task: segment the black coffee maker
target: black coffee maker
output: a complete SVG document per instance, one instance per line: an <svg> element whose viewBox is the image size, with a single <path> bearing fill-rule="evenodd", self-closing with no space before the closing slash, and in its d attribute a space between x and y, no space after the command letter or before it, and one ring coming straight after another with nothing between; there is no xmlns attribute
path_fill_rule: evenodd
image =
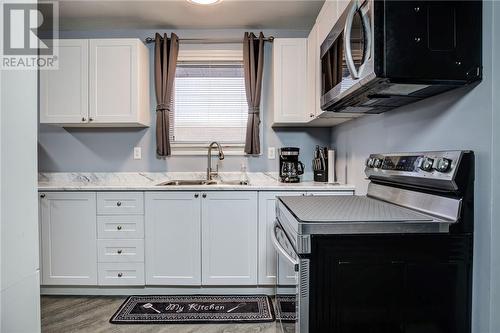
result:
<svg viewBox="0 0 500 333"><path fill-rule="evenodd" d="M300 182L300 177L304 172L304 164L299 161L299 153L300 149L295 147L284 147L279 150L279 164L280 168L279 175L280 181L286 183L295 183Z"/></svg>

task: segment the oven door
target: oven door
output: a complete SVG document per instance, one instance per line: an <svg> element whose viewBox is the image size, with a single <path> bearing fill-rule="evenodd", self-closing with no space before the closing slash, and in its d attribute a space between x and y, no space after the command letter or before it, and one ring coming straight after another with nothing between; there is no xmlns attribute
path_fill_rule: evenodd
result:
<svg viewBox="0 0 500 333"><path fill-rule="evenodd" d="M277 331L279 333L308 333L309 309L309 259L300 259L278 221L276 221L271 234L272 242L278 254L277 259L278 270L276 282L275 297L275 308Z"/></svg>
<svg viewBox="0 0 500 333"><path fill-rule="evenodd" d="M363 82L371 80L374 76L373 47L373 34L371 12L372 1L352 0L324 42L321 47L322 93L322 109L325 110L362 86Z"/></svg>

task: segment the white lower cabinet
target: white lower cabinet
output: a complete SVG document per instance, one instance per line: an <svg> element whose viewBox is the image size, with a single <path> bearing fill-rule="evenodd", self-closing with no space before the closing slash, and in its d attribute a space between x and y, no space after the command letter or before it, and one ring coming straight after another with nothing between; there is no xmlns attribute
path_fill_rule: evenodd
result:
<svg viewBox="0 0 500 333"><path fill-rule="evenodd" d="M96 220L96 194L85 192L51 192L49 193L41 193L40 197L41 231L42 285L97 285Z"/></svg>
<svg viewBox="0 0 500 333"><path fill-rule="evenodd" d="M276 197L281 196L296 196L305 195L305 192L259 192L259 215L258 220L259 238L258 245L258 285L275 285L278 272L277 256L271 240L271 235L274 223L276 219ZM282 264L280 270L280 282L286 281L287 278L292 279L294 278L294 273L286 270L289 265Z"/></svg>
<svg viewBox="0 0 500 333"><path fill-rule="evenodd" d="M352 191L322 192L209 191L204 192L180 191L156 192L107 192L56 192L40 193L40 210L42 285L51 286L168 286L172 287L229 286L270 286L278 282L282 285L294 285L295 273L286 269L287 265L278 261L271 239L272 226L275 220L276 196L319 195L353 195Z"/></svg>
<svg viewBox="0 0 500 333"><path fill-rule="evenodd" d="M257 285L257 213L258 209L257 192L227 192L221 191L207 193L206 198L202 199L202 284L211 286L232 285Z"/></svg>
<svg viewBox="0 0 500 333"><path fill-rule="evenodd" d="M201 197L198 192L174 192L146 192L145 229L146 252L145 263L147 285L196 286L201 285Z"/></svg>

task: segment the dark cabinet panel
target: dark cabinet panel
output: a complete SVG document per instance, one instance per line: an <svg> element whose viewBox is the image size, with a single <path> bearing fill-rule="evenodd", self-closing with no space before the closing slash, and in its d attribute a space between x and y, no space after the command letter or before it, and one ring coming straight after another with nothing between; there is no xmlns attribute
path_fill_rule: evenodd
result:
<svg viewBox="0 0 500 333"><path fill-rule="evenodd" d="M470 332L470 323L472 255L472 235L434 235L420 236L386 235L384 236L355 236L321 237L313 240L313 252L322 254L311 258L311 289L310 331L317 333L329 332L342 333L463 333Z"/></svg>
<svg viewBox="0 0 500 333"><path fill-rule="evenodd" d="M401 310L400 305L402 301L404 266L399 264L379 263L374 264L358 262L338 262L337 275L335 286L338 290L338 303L336 332L343 333L369 332L374 333L398 333L403 332L401 325Z"/></svg>

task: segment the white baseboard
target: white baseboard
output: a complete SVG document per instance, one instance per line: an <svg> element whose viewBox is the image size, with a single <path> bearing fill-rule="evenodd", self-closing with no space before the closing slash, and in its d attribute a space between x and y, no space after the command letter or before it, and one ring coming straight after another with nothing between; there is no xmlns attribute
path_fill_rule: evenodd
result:
<svg viewBox="0 0 500 333"><path fill-rule="evenodd" d="M41 286L41 295L67 295L90 296L118 296L141 295L229 295L241 295L260 294L273 295L275 292L275 288L270 286L264 287L253 286L237 287L87 287L73 286L67 287Z"/></svg>

